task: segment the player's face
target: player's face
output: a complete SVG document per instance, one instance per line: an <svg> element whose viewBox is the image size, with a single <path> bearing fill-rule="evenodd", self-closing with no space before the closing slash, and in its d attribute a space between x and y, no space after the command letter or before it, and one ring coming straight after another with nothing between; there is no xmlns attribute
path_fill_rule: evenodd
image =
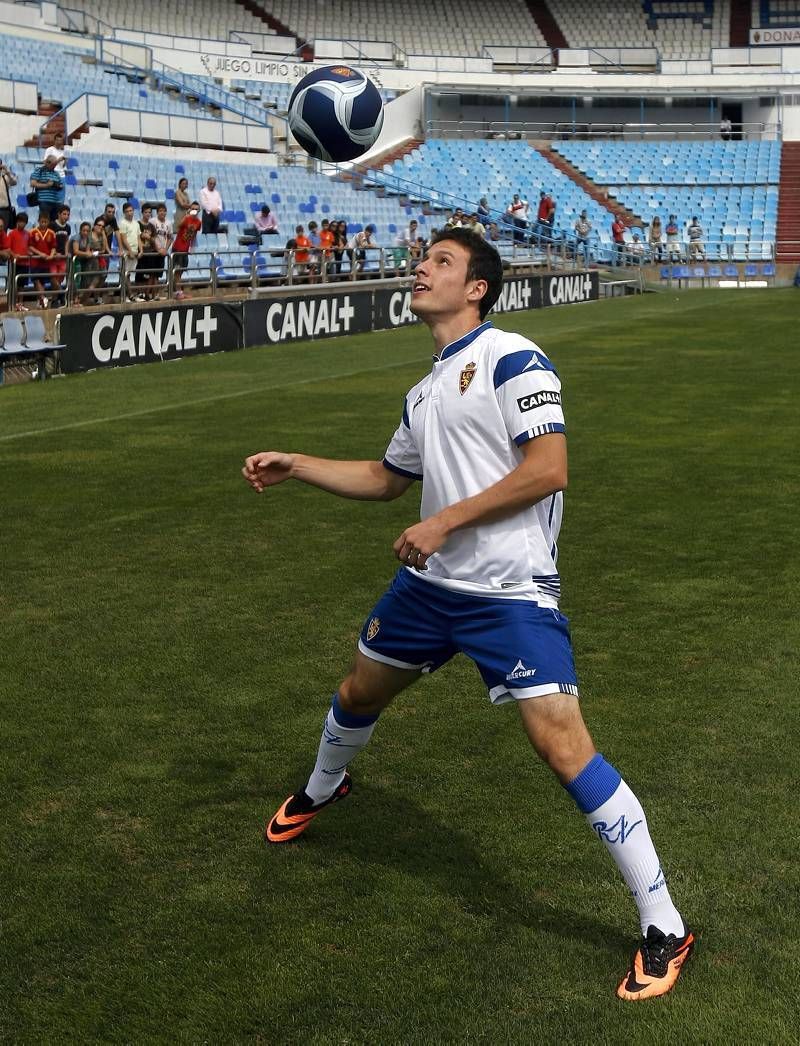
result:
<svg viewBox="0 0 800 1046"><path fill-rule="evenodd" d="M454 315L475 304L480 298L479 290L483 281L466 280L470 257L468 250L461 243L445 240L433 244L416 268L412 285L411 311L424 320Z"/></svg>

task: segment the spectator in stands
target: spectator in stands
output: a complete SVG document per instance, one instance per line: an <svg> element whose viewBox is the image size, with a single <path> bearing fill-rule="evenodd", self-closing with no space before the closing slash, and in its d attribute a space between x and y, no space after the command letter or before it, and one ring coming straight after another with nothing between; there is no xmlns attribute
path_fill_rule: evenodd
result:
<svg viewBox="0 0 800 1046"><path fill-rule="evenodd" d="M614 247L614 255L612 259L612 265L623 265L625 260L625 240L624 236L625 230L625 225L620 215L616 215L612 224L611 228Z"/></svg>
<svg viewBox="0 0 800 1046"><path fill-rule="evenodd" d="M331 253L334 241L334 234L329 221L326 217L321 223L321 228L319 236L320 240L322 261L326 275L326 280L330 265Z"/></svg>
<svg viewBox="0 0 800 1046"><path fill-rule="evenodd" d="M473 212L468 217L468 222L467 227L481 237L485 239L486 231L486 227L480 220L477 212Z"/></svg>
<svg viewBox="0 0 800 1046"><path fill-rule="evenodd" d="M109 254L114 253L118 247L118 243L115 237L117 236L119 227L116 215L116 206L110 202L105 205L103 214L97 217L93 225L93 229L97 221L101 222L106 236Z"/></svg>
<svg viewBox="0 0 800 1046"><path fill-rule="evenodd" d="M0 216L0 268L6 268L9 259L11 255L11 251L8 245L8 241L6 229L6 224L3 218Z"/></svg>
<svg viewBox="0 0 800 1046"><path fill-rule="evenodd" d="M341 276L342 263L348 240L347 231L347 222L344 220L340 220L334 223L334 238L333 253L334 261L333 265L334 273L334 278L339 279Z"/></svg>
<svg viewBox="0 0 800 1046"><path fill-rule="evenodd" d="M540 197L537 212L536 237L536 244L541 247L543 243L549 242L551 238L551 217L554 211L554 205L552 199L548 194L546 190L540 190Z"/></svg>
<svg viewBox="0 0 800 1046"><path fill-rule="evenodd" d="M585 264L588 264L590 256L589 249L589 238L592 228L592 224L588 217L587 212L585 209L580 212L579 218L574 222L574 229L576 238L575 243L575 255L583 254Z"/></svg>
<svg viewBox="0 0 800 1046"><path fill-rule="evenodd" d="M129 273L133 271L140 254L140 248L141 226L134 216L134 208L129 200L123 206L123 217L119 223L118 230L119 249L121 257L125 259L126 268Z"/></svg>
<svg viewBox="0 0 800 1046"><path fill-rule="evenodd" d="M297 225L295 229L294 246L290 247L287 241L287 249L294 250L294 260L293 275L304 282L308 274L310 258L311 241L306 235L303 225Z"/></svg>
<svg viewBox="0 0 800 1046"><path fill-rule="evenodd" d="M633 233L632 242L627 245L627 254L628 260L631 265L641 265L644 258L644 246L638 233Z"/></svg>
<svg viewBox="0 0 800 1046"><path fill-rule="evenodd" d="M167 219L167 208L165 203L158 204L156 217L151 223L155 231L154 240L154 256L152 263L155 278L153 282L160 281L164 271L167 256L174 238L172 223Z"/></svg>
<svg viewBox="0 0 800 1046"><path fill-rule="evenodd" d="M648 237L650 246L651 258L655 261L661 262L663 258L663 240L661 220L659 216L655 216L651 223Z"/></svg>
<svg viewBox="0 0 800 1046"><path fill-rule="evenodd" d="M689 256L690 260L705 260L705 252L703 240L704 235L704 231L699 221L698 216L693 216L692 221L688 228L689 248Z"/></svg>
<svg viewBox="0 0 800 1046"><path fill-rule="evenodd" d="M409 269L409 262L411 255L411 250L416 243L418 236L418 223L416 219L411 219L408 226L399 229L396 238L396 245L393 254L393 267L399 274Z"/></svg>
<svg viewBox="0 0 800 1046"><path fill-rule="evenodd" d="M141 216L139 220L140 231L144 231L146 225L151 228L151 235L155 235L155 227L153 223L152 206L151 204L143 203L140 209Z"/></svg>
<svg viewBox="0 0 800 1046"><path fill-rule="evenodd" d="M200 191L199 200L202 210L202 234L216 234L219 229L220 219L223 209L222 196L216 187L217 182L215 177L211 176L207 180L206 186Z"/></svg>
<svg viewBox="0 0 800 1046"><path fill-rule="evenodd" d="M376 233L376 228L374 224L368 224L362 231L355 234L351 239L349 243L352 275L353 278L357 278L357 274L361 272L365 267L367 259L367 249L374 247L372 236Z"/></svg>
<svg viewBox="0 0 800 1046"><path fill-rule="evenodd" d="M64 288L64 279L67 269L69 250L69 243L71 236L71 227L69 223L70 209L67 205L61 205L55 220L50 224L56 239L56 252L51 265L51 270L53 289Z"/></svg>
<svg viewBox="0 0 800 1046"><path fill-rule="evenodd" d="M5 230L11 229L14 225L14 216L15 210L12 203L10 190L17 185L17 178L9 167L0 159L0 218L4 223Z"/></svg>
<svg viewBox="0 0 800 1046"><path fill-rule="evenodd" d="M188 192L188 179L185 177L180 177L174 196L175 204L175 210L173 224L174 229L177 231L181 223L188 213L191 206L191 201Z"/></svg>
<svg viewBox="0 0 800 1046"><path fill-rule="evenodd" d="M60 132L56 132L54 136L53 143L45 152L44 159L46 160L51 157L55 158L55 170L63 176L66 171L66 165L67 158L66 154L64 134Z"/></svg>
<svg viewBox="0 0 800 1046"><path fill-rule="evenodd" d="M189 252L193 249L198 231L200 231L202 223L199 217L200 205L198 201L192 201L186 215L177 228L172 245L172 257L175 299L183 299L185 294L181 287L181 277L188 267Z"/></svg>
<svg viewBox="0 0 800 1046"><path fill-rule="evenodd" d="M312 249L309 253L309 259L307 272L309 277L309 282L314 283L319 281L319 276L321 269L322 260L321 255L321 244L317 222L312 220L308 224L308 232L307 237L311 245Z"/></svg>
<svg viewBox="0 0 800 1046"><path fill-rule="evenodd" d="M676 215L670 214L666 228L666 251L668 260L680 259L682 255L682 251L680 241L680 229L678 225Z"/></svg>
<svg viewBox="0 0 800 1046"><path fill-rule="evenodd" d="M720 121L720 133L722 141L729 141L732 137L732 123L729 118L723 117Z"/></svg>
<svg viewBox="0 0 800 1046"><path fill-rule="evenodd" d="M254 224L261 241L265 235L278 235L279 231L277 219L268 205L264 204L255 219Z"/></svg>
<svg viewBox="0 0 800 1046"><path fill-rule="evenodd" d="M500 242L502 238L497 222L491 222L488 227L488 240L493 243Z"/></svg>
<svg viewBox="0 0 800 1046"><path fill-rule="evenodd" d="M95 266L91 244L91 226L89 222L81 222L77 237L72 237L69 242L69 254L72 259L72 268L76 296L74 304L79 306L86 303L85 283L91 283L91 276L85 278L84 273L90 272Z"/></svg>
<svg viewBox="0 0 800 1046"><path fill-rule="evenodd" d="M86 285L87 292L101 291L105 285L109 259L111 253L106 230L106 223L103 216L98 216L95 220L90 235L90 246L93 259L92 274ZM93 296L89 294L86 299L88 304L104 302L102 296ZM109 207L114 205L106 205L106 213ZM116 218L112 218L116 226Z"/></svg>
<svg viewBox="0 0 800 1046"><path fill-rule="evenodd" d="M163 257L158 251L155 245L155 237L152 225L148 222L143 224L140 234L140 251L136 266L135 283L138 290L134 300L143 301L151 300L155 295L155 286L158 275L159 261L163 272Z"/></svg>
<svg viewBox="0 0 800 1046"><path fill-rule="evenodd" d="M41 308L45 309L49 307L49 299L48 292L54 288L51 278L52 264L56 251L56 235L50 227L50 218L45 212L41 212L39 216L37 226L31 231L29 239L30 263L30 270L34 280L35 289L40 295L39 304Z"/></svg>
<svg viewBox="0 0 800 1046"><path fill-rule="evenodd" d="M514 239L515 243L522 243L525 238L525 233L528 224L527 221L529 206L527 200L521 197L519 193L515 193L507 208L506 214L508 221L514 226Z"/></svg>
<svg viewBox="0 0 800 1046"><path fill-rule="evenodd" d="M30 185L37 195L40 212L50 221L55 215L59 206L64 203L65 191L65 183L60 174L55 170L56 160L55 156L50 156L35 168L30 177Z"/></svg>
<svg viewBox="0 0 800 1046"><path fill-rule="evenodd" d="M478 218L484 226L490 225L491 215L487 199L485 196L480 199L477 211Z"/></svg>
<svg viewBox="0 0 800 1046"><path fill-rule="evenodd" d="M29 247L30 235L27 229L29 217L27 212L19 212L16 216L14 228L10 229L7 234L7 246L15 263L16 273L16 289L22 296L29 285L30 259L30 251ZM21 300L17 306L20 311L27 311L26 307Z"/></svg>

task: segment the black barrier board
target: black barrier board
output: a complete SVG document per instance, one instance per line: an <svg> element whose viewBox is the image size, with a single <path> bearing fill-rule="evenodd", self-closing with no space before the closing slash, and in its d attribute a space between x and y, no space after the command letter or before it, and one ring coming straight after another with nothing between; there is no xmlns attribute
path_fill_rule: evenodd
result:
<svg viewBox="0 0 800 1046"><path fill-rule="evenodd" d="M408 287L394 290L376 290L374 297L374 329L387 329L419 322L410 309L411 291ZM542 307L542 278L538 276L506 277L497 303L491 311L495 313L525 310Z"/></svg>
<svg viewBox="0 0 800 1046"><path fill-rule="evenodd" d="M328 337L367 332L373 329L372 318L372 292L353 290L327 294L312 294L248 301L244 303L244 342L247 347L304 339Z"/></svg>
<svg viewBox="0 0 800 1046"><path fill-rule="evenodd" d="M377 330L392 328L419 322L417 318L410 310L411 291L410 287L406 287L389 290L375 290L374 295L373 328Z"/></svg>
<svg viewBox="0 0 800 1046"><path fill-rule="evenodd" d="M217 303L209 304L181 305L123 312L92 314L74 313L64 314L60 319L59 338L67 347L61 354L62 369L67 373L111 366L125 366L140 363L179 359L183 357L241 348L243 344L241 304Z"/></svg>
<svg viewBox="0 0 800 1046"><path fill-rule="evenodd" d="M499 313L533 309L541 307L542 303L541 292L541 277L535 276L504 277L500 296L496 304L490 312Z"/></svg>
<svg viewBox="0 0 800 1046"><path fill-rule="evenodd" d="M573 273L541 277L541 305L550 306L597 300L599 299L599 273L595 271L581 271Z"/></svg>

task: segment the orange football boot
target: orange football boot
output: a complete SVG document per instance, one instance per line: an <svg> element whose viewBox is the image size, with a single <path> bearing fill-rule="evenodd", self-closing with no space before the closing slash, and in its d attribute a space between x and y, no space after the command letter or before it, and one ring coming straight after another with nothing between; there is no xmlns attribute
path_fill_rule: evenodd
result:
<svg viewBox="0 0 800 1046"><path fill-rule="evenodd" d="M352 789L352 778L346 771L343 780L329 799L315 805L302 789L288 797L267 825L264 833L266 841L271 844L279 844L289 842L300 836L320 811L331 804L347 797Z"/></svg>
<svg viewBox="0 0 800 1046"><path fill-rule="evenodd" d="M695 942L694 934L687 928L684 936L679 938L672 934L667 936L651 924L646 936L635 953L629 970L617 989L617 997L627 1001L638 1001L663 996L674 987L683 966L691 955Z"/></svg>

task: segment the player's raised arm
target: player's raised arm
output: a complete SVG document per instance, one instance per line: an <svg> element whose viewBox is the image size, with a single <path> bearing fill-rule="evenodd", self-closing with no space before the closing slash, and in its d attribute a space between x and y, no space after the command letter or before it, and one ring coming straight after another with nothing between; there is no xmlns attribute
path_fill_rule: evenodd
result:
<svg viewBox="0 0 800 1046"><path fill-rule="evenodd" d="M402 495L413 482L413 478L399 474L387 468L380 461L346 461L318 458L300 454L266 451L247 457L241 474L256 492L261 493L267 487L276 485L290 479L296 479L339 496L360 500L392 500Z"/></svg>

